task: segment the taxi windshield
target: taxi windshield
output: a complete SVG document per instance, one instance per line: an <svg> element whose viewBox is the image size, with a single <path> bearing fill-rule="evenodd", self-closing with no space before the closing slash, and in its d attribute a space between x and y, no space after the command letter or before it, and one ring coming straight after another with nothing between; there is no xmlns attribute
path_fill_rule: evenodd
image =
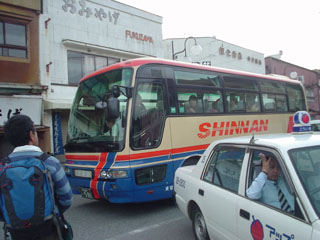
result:
<svg viewBox="0 0 320 240"><path fill-rule="evenodd" d="M120 103L120 116L116 119L110 119L107 109L107 100L110 95L112 87L115 85L125 87L131 86L132 69L118 69L108 72L106 72L90 78L80 83L71 111L68 126L67 143L65 147L67 151L84 151L88 152L95 151L120 151L124 146L124 139L127 108L127 98L121 90L119 98L118 99Z"/></svg>
<svg viewBox="0 0 320 240"><path fill-rule="evenodd" d="M320 153L320 146L313 146L311 147L302 148L294 149L289 151L289 155L293 163L306 192L316 212L320 217L320 157L319 159Z"/></svg>

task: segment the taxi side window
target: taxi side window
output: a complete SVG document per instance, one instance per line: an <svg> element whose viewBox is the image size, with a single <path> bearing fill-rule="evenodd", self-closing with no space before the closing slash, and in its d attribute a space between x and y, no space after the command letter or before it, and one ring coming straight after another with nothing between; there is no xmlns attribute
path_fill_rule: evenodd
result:
<svg viewBox="0 0 320 240"><path fill-rule="evenodd" d="M214 184L226 189L236 192L238 191L239 181L241 169L245 152L245 148L236 148L227 146L229 147L222 147L216 150L212 156L204 172L203 180Z"/></svg>
<svg viewBox="0 0 320 240"><path fill-rule="evenodd" d="M265 151L257 150L253 150L251 156L251 160L249 172L249 178L247 184L246 194L249 199L255 200L268 205L276 208L293 215L297 217L303 218L301 211L295 199L295 195L290 189L286 178L285 177L279 164L279 159L273 154L269 152ZM263 154L269 162L268 169L267 173L262 173L262 159L263 157L259 154Z"/></svg>

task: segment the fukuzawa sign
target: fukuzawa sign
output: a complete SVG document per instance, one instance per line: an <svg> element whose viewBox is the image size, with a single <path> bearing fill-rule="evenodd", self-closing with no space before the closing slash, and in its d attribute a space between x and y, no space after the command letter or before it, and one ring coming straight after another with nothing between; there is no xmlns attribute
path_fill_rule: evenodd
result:
<svg viewBox="0 0 320 240"><path fill-rule="evenodd" d="M126 33L126 38L131 38L129 39L135 40L133 39L143 42L149 42L153 44L153 41L152 37L145 35L141 33L133 32L129 30L126 30L125 35Z"/></svg>

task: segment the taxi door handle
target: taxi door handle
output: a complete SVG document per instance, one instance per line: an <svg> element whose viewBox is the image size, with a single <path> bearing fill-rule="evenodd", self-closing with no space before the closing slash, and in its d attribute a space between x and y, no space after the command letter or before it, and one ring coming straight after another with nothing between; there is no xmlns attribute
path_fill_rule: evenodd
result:
<svg viewBox="0 0 320 240"><path fill-rule="evenodd" d="M250 213L242 209L240 209L240 216L248 220L250 220Z"/></svg>
<svg viewBox="0 0 320 240"><path fill-rule="evenodd" d="M200 189L199 188L199 192L198 190L199 195L204 196L204 190Z"/></svg>

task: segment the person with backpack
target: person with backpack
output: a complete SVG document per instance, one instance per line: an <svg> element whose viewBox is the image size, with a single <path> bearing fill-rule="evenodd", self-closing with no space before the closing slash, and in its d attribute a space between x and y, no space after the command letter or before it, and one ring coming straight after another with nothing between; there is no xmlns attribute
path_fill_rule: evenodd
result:
<svg viewBox="0 0 320 240"><path fill-rule="evenodd" d="M20 114L12 117L7 121L4 127L5 138L13 145L14 149L10 155L0 163L0 220L5 222L6 228L9 232L12 240L53 240L62 239L58 221L59 210L62 212L66 211L71 205L72 201L72 193L70 185L63 169L58 159L54 157L42 152L38 145L38 137L32 119L25 115Z"/></svg>

